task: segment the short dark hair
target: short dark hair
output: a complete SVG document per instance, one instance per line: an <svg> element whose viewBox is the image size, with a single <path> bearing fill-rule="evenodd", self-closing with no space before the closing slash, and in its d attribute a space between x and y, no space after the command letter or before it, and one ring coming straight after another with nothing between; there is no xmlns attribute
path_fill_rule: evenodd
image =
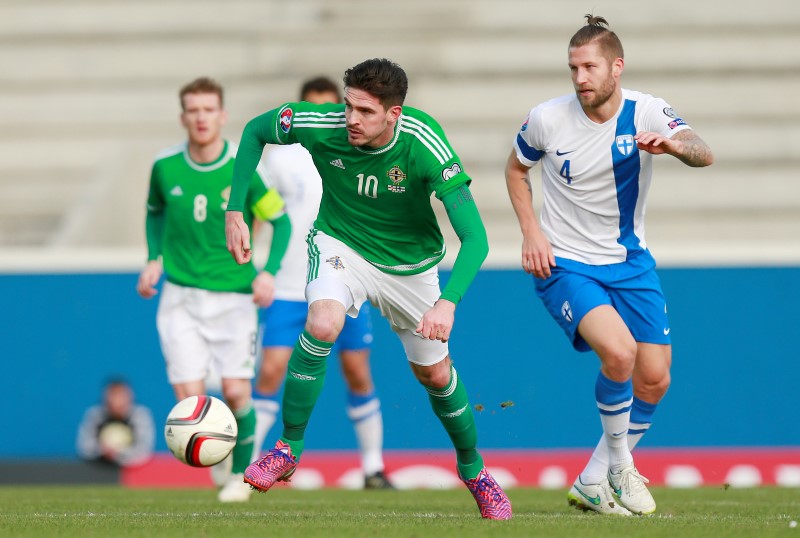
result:
<svg viewBox="0 0 800 538"><path fill-rule="evenodd" d="M403 104L408 90L408 80L405 72L399 65L387 59L369 59L345 71L343 80L345 88L353 88L365 91L378 98L385 109Z"/></svg>
<svg viewBox="0 0 800 538"><path fill-rule="evenodd" d="M617 58L624 58L624 51L619 37L612 31L608 28L609 24L605 18L586 13L585 17L587 21L586 25L579 29L572 37L569 43L569 48L579 47L590 43L597 40L601 49L606 56L611 61Z"/></svg>
<svg viewBox="0 0 800 538"><path fill-rule="evenodd" d="M130 382L124 377L120 375L117 375L106 378L103 384L105 390L114 387L125 387L129 389L132 389Z"/></svg>
<svg viewBox="0 0 800 538"><path fill-rule="evenodd" d="M323 93L330 92L336 94L336 102L340 103L342 99L341 91L335 82L329 78L324 76L317 76L319 77L311 78L302 84L299 97L301 101L305 99L309 93Z"/></svg>
<svg viewBox="0 0 800 538"><path fill-rule="evenodd" d="M223 97L224 92L222 86L215 80L209 77L200 77L183 86L180 90L179 94L182 110L185 110L184 100L184 96L188 94L216 94L219 98L221 108L224 104Z"/></svg>

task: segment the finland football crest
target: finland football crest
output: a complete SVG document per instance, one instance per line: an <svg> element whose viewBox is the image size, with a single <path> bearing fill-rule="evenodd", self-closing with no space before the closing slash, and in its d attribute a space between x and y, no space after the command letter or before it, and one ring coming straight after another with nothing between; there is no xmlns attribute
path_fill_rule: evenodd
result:
<svg viewBox="0 0 800 538"><path fill-rule="evenodd" d="M562 316L566 319L566 321L571 323L573 320L573 316L571 306L568 301L564 301L561 308L561 312Z"/></svg>
<svg viewBox="0 0 800 538"><path fill-rule="evenodd" d="M626 156L630 155L636 147L634 140L632 135L620 135L616 137L616 146L621 155Z"/></svg>

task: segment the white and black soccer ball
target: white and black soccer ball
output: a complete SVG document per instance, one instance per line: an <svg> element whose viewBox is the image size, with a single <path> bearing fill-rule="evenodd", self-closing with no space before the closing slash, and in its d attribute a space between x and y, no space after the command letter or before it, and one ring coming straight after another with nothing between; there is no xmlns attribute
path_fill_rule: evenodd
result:
<svg viewBox="0 0 800 538"><path fill-rule="evenodd" d="M195 467L207 467L217 464L229 455L236 443L238 429L234 415L224 402L212 396L203 395L188 397L175 405L168 415L165 427L166 442L173 455L182 462Z"/></svg>

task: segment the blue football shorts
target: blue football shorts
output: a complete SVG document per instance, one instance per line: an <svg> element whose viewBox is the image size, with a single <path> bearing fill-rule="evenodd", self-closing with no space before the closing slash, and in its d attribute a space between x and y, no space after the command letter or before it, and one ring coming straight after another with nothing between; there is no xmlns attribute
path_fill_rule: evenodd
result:
<svg viewBox="0 0 800 538"><path fill-rule="evenodd" d="M544 280L534 277L536 292L546 308L562 329L578 351L591 351L590 347L578 332L579 323L588 312L601 305L610 305L616 309L637 342L660 344L670 344L670 328L668 320L666 302L655 268L655 261L648 250L624 262L606 265L590 265L563 258L556 257L556 267L551 268L552 276Z"/></svg>
<svg viewBox="0 0 800 538"><path fill-rule="evenodd" d="M261 330L263 334L262 342L264 347L294 347L300 335L303 331L307 315L308 307L307 302L299 301L275 300L268 308L262 309ZM337 340L336 347L340 350L346 351L370 349L373 340L371 314L369 304L365 303L360 310L357 319L346 315L344 327Z"/></svg>

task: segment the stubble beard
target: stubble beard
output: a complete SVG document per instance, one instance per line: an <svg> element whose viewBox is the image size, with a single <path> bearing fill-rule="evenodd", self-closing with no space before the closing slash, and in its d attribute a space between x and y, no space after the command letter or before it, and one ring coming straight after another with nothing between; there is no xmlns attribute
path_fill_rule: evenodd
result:
<svg viewBox="0 0 800 538"><path fill-rule="evenodd" d="M351 146L356 147L361 147L365 146L368 142L368 140L364 139L362 135L358 140L354 140L350 134L348 132L348 142Z"/></svg>
<svg viewBox="0 0 800 538"><path fill-rule="evenodd" d="M596 88L590 97L585 97L579 94L580 90L576 88L576 93L582 107L586 108L597 109L606 103L613 95L616 89L616 84L613 78L610 75L597 90Z"/></svg>

